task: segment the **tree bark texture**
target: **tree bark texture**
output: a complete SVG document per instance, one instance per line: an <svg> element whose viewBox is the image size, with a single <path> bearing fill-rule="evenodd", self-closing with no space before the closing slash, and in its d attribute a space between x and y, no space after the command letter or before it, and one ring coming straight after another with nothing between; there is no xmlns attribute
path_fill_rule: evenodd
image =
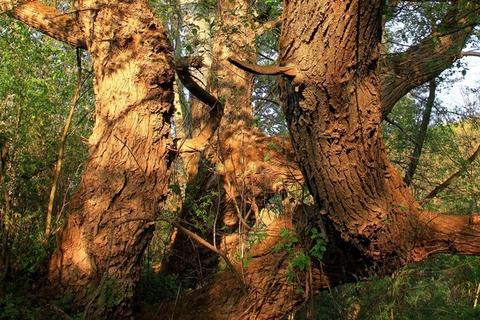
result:
<svg viewBox="0 0 480 320"><path fill-rule="evenodd" d="M60 285L73 294L79 304L85 306L85 313L88 319L126 319L131 317L131 305L135 284L139 277L141 257L152 235L154 221L167 192L170 166L174 148L170 135L170 120L173 110L173 84L174 74L172 52L163 28L153 15L145 1L122 1L108 2L84 0L76 2L76 8L80 10L78 21L88 50L92 56L95 75L94 88L96 96L95 125L89 140L89 155L79 188L73 196L67 223L59 238L59 247L50 260L49 277L52 283Z"/></svg>
<svg viewBox="0 0 480 320"><path fill-rule="evenodd" d="M292 79L286 79L283 88L284 108L292 137L294 148L307 184L318 206L326 210L322 218L330 236L337 237L356 250L381 273L387 273L409 262L421 260L430 253L441 252L454 252L462 254L477 254L476 244L464 247L463 238L478 232L475 218L469 222L468 218L436 214L422 211L397 171L388 160L380 133L381 113L381 88L378 68L382 5L382 1L347 1L337 5L330 1L287 1L285 8L284 30L280 41L281 65L295 65L298 74ZM449 244L445 244L446 234L452 237ZM303 21L318 21L314 25ZM434 242L437 249L431 251ZM447 226L450 219L453 227ZM320 55L322 60L314 59Z"/></svg>
<svg viewBox="0 0 480 320"><path fill-rule="evenodd" d="M292 224L289 216L271 222L266 240L251 250L252 261L242 271L245 284L241 286L229 271L221 272L213 283L179 301L178 319L280 319L309 296L298 293L287 279L288 260L285 253L271 251L280 240L280 229L292 228L302 237L305 225L323 226L330 239L324 266L313 264L308 289L313 291L360 278L368 272L386 274L410 261L420 261L431 253L448 252L478 255L478 219L474 217L454 217L421 211L400 176L387 159L380 133L382 104L396 99L383 99L378 70L382 1L337 1L287 0L284 5L283 28L280 44L280 65L289 69L282 86L284 106L297 158L309 189L320 209L297 210ZM50 279L74 292L78 300L86 306L87 318L129 318L134 285L139 275L139 258L150 238L152 223L165 195L173 145L169 137L173 95L173 64L170 47L161 26L157 23L144 1L85 1L76 2L77 16L61 15L35 1L25 3L12 9L0 1L0 10L10 9L15 17L62 41L87 49L92 55L95 70L96 124L89 142L90 153L80 187L73 198L68 222L59 240L59 249L51 259ZM282 173L291 177L290 159L288 146L282 147L282 152L267 146L270 139L252 131L239 133L242 123L248 125L251 118L250 102L240 103L251 94L251 77L247 74L237 77L238 70L226 65L217 71L218 78L226 81L213 92L226 101L224 123L240 123L224 131L221 144L224 166L217 174L232 181L239 177L239 169L249 173L241 175L242 197L278 192ZM244 45L240 38L232 45L226 39L222 48L212 50L224 62L234 51L230 46ZM243 6L228 1L220 10L238 10ZM407 63L402 62L388 65L398 74ZM268 164L265 160L266 153L281 161ZM454 42L441 40L446 49ZM232 27L241 29L244 23L236 23ZM230 200L240 195L233 190ZM451 56L440 68L447 68ZM427 72L431 78L439 74L435 72ZM249 61L251 56L236 56ZM236 139L226 140L231 132Z"/></svg>
<svg viewBox="0 0 480 320"><path fill-rule="evenodd" d="M219 26L211 40L215 59L210 72L211 76L207 89L223 101L224 115L218 128L218 133L210 142L202 156L191 157L186 165L190 176L187 188L187 196L189 200L197 201L210 191L218 192L218 198L207 213L217 222L217 226L208 226L206 230L193 230L211 242L216 244L230 257L239 257L237 250L245 240L248 227L244 224L255 224L258 214L270 197L287 189L289 185L297 184L302 178L295 162L292 147L286 139L275 137L267 137L253 126L253 116L251 100L253 81L252 75L231 65L227 59L233 56L250 61L255 61L256 55L254 45L256 32L247 1L236 2L220 1L218 7L217 18ZM165 259L165 271L179 274L186 277L191 281L193 272L199 281L210 278L218 265L212 263L212 252L206 252L204 248L195 243L185 234L175 232L176 238L169 252L168 263ZM186 203L179 217L189 223L194 216ZM203 123L207 123L208 119L197 117L193 118ZM227 232L220 236L222 228L227 227ZM194 103L191 108L199 108L198 103ZM214 227L218 231L214 237Z"/></svg>
<svg viewBox="0 0 480 320"><path fill-rule="evenodd" d="M410 212L415 206L412 196L388 161L380 134L380 112L381 108L380 87L377 69L381 31L381 1L348 1L337 5L329 1L290 1L284 9L286 19L280 43L281 65L294 64L298 74L291 80L286 80L284 91L285 111L292 137L294 147L309 188L318 205L325 208L329 214L330 222L346 241L351 241L354 246L362 249L373 258L381 258L390 255L401 248L391 236L383 231L384 221L394 217L393 213L400 207ZM307 25L304 21L317 21ZM312 16L305 20L308 11Z"/></svg>
<svg viewBox="0 0 480 320"><path fill-rule="evenodd" d="M309 189L318 207L307 210L299 208L294 216L293 227L287 216L282 224L278 218L270 227L283 225L275 230L269 230L267 239L259 245L271 248L280 242L279 231L285 227L296 231L300 238L305 238L305 226L323 227L328 236L328 247L321 264L313 261L309 282L304 274L305 285L301 287L310 293L350 281L357 281L373 273L381 276L389 274L407 263L421 260L433 253L452 252L463 254L479 254L480 245L476 238L480 231L477 217L452 216L422 211L398 172L388 161L380 131L382 115L381 84L379 71L382 1L320 1L297 0L285 2L283 30L280 42L280 67L287 66L289 71L282 84L282 99L297 158ZM271 250L260 251L257 246L250 251L252 261L242 271L247 291L242 291L228 271L219 274L212 284L181 299L174 312L178 319L191 319L200 314L207 319L281 319L309 296L291 290L299 283L290 283L286 276L288 265L286 256Z"/></svg>

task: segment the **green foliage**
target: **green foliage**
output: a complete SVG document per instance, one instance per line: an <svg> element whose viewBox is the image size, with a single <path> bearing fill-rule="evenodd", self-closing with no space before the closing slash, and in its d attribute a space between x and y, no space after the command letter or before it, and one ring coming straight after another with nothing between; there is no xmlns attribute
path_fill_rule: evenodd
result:
<svg viewBox="0 0 480 320"><path fill-rule="evenodd" d="M214 221L214 217L210 213L210 209L217 204L218 198L218 191L209 189L206 194L197 199L193 199L187 194L184 201L184 206L187 206L192 214L192 221L189 221L189 223L199 230L204 230L209 227L213 226Z"/></svg>
<svg viewBox="0 0 480 320"><path fill-rule="evenodd" d="M412 183L414 193L417 198L421 199L450 176L464 166L466 159L472 155L478 145L478 120L472 111L473 106L458 107L453 113L444 107L440 102L436 102L433 110L431 123L428 128L425 142L415 176ZM426 97L425 88L419 88L409 97L403 98L397 105L389 117L393 124L384 124L382 128L388 153L392 162L405 172L410 162L423 111ZM443 212L470 213L476 210L476 202L479 192L478 188L480 173L477 161L469 166L440 196L427 204L426 209Z"/></svg>
<svg viewBox="0 0 480 320"><path fill-rule="evenodd" d="M100 306L107 309L112 308L118 305L125 297L125 293L124 289L118 281L117 279L111 278L107 278L102 281L100 287L97 289L101 291L98 294L98 299L96 299L96 303Z"/></svg>
<svg viewBox="0 0 480 320"><path fill-rule="evenodd" d="M0 193L0 199L3 223L0 238L9 243L8 254L13 258L11 262L11 272L34 274L48 255L50 248L43 245L43 233L46 205L52 180L52 168L57 156L58 143L73 92L76 74L74 50L35 32L2 14L0 20L0 130L3 142L9 145L8 159L5 165L0 189L5 191ZM68 197L78 183L82 164L86 156L86 149L81 139L90 131L91 123L88 116L92 100L90 81L85 81L82 98L79 104L65 152L64 173L59 182L57 202L55 204L55 224L62 221L56 216L62 211ZM86 59L83 67L90 67ZM6 200L10 203L7 209Z"/></svg>
<svg viewBox="0 0 480 320"><path fill-rule="evenodd" d="M48 297L42 297L37 290L35 284L31 283L32 278L24 277L18 277L16 283L8 283L4 289L0 294L0 320L56 320L62 318L68 317L72 320L84 320L83 314L71 309L72 303L72 297L67 294L63 295L57 299L53 300Z"/></svg>
<svg viewBox="0 0 480 320"><path fill-rule="evenodd" d="M248 233L248 237L247 239L248 243L248 247L250 248L255 244L262 242L266 238L268 234L266 230L262 229L257 229Z"/></svg>
<svg viewBox="0 0 480 320"><path fill-rule="evenodd" d="M171 299L175 298L178 293L179 287L179 282L175 275L168 275L156 273L150 270L145 270L142 274L140 281L137 286L136 292L135 296L138 304L152 304L159 301L164 300Z"/></svg>
<svg viewBox="0 0 480 320"><path fill-rule="evenodd" d="M381 320L399 319L403 320L414 319L424 320L437 319L447 320L452 319L477 319L480 315L480 307L473 308L477 288L480 283L480 260L476 257L438 256L430 259L419 265L413 265L401 270L391 277L387 277L383 279L373 278L366 282L361 282L336 288L319 296L315 302L317 313L317 319L339 319L352 318L362 320L368 320L372 319Z"/></svg>
<svg viewBox="0 0 480 320"><path fill-rule="evenodd" d="M312 227L307 230L307 235L310 239L312 243L311 247L309 251L310 256L318 260L319 261L321 261L326 250L327 239L325 234L321 232L320 233L316 227Z"/></svg>
<svg viewBox="0 0 480 320"><path fill-rule="evenodd" d="M283 251L285 251L289 254L292 254L296 245L299 241L299 238L290 230L286 228L282 228L279 235L280 235L281 241L273 247L273 252L276 253Z"/></svg>
<svg viewBox="0 0 480 320"><path fill-rule="evenodd" d="M306 272L312 263L311 258L313 258L320 262L326 249L326 236L313 227L307 230L307 236L312 244L310 249L307 254L303 248L298 248L300 240L296 234L291 230L284 228L280 231L280 235L281 241L271 250L276 253L285 251L288 256L289 263L286 275L289 282L294 282L296 272Z"/></svg>

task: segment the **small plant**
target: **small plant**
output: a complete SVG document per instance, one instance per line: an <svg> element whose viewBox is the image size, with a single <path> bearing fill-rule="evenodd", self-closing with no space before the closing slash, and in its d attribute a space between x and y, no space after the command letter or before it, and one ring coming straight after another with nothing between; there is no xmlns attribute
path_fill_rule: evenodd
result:
<svg viewBox="0 0 480 320"><path fill-rule="evenodd" d="M215 205L218 198L218 192L215 190L209 190L206 194L198 199L194 200L188 195L186 197L184 202L184 206L187 206L193 214L194 219L190 223L194 225L197 229L202 230L213 225L214 221L214 217L209 213L211 207Z"/></svg>
<svg viewBox="0 0 480 320"><path fill-rule="evenodd" d="M312 245L309 251L310 256L314 258L319 261L321 261L326 250L327 239L325 234L321 232L319 232L317 228L313 227L308 230L307 234L312 242Z"/></svg>
<svg viewBox="0 0 480 320"><path fill-rule="evenodd" d="M305 272L311 266L312 258L316 259L317 261L321 261L326 250L326 246L327 240L325 234L321 233L317 228L313 227L307 230L307 238L311 241L312 245L307 254L303 249L296 249L300 239L290 230L285 228L281 230L280 237L282 241L273 248L273 252L277 253L283 251L287 252L289 259L289 266L286 275L289 282L293 282L296 271Z"/></svg>
<svg viewBox="0 0 480 320"><path fill-rule="evenodd" d="M118 305L124 298L124 291L119 284L117 279L111 278L107 278L102 284L101 291L99 295L99 300L98 298L97 303L107 308L112 308Z"/></svg>

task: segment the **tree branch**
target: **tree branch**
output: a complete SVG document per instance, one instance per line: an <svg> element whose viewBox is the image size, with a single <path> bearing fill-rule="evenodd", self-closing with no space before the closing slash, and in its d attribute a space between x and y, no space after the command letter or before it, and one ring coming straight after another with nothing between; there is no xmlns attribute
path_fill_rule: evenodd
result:
<svg viewBox="0 0 480 320"><path fill-rule="evenodd" d="M410 253L410 260L415 261L420 261L433 254L444 253L451 253L465 255L476 255L480 254L480 215L472 215L468 216L462 215L451 215L441 214L423 211L417 214L418 222L422 227L419 230L419 239L417 243Z"/></svg>
<svg viewBox="0 0 480 320"><path fill-rule="evenodd" d="M194 96L210 108L208 121L200 131L198 135L194 138L185 140L177 150L181 152L194 152L203 150L215 132L219 125L224 112L224 104L219 100L204 89L194 81L189 70L190 67L200 68L202 66L202 62L200 58L196 57L194 58L182 58L176 61L176 71L179 78L182 83L190 92Z"/></svg>
<svg viewBox="0 0 480 320"><path fill-rule="evenodd" d="M449 177L443 182L432 190L425 198L420 201L420 204L424 204L430 200L431 199L435 197L441 192L447 188L450 184L464 172L466 171L467 167L471 164L477 159L480 154L480 145L479 145L474 153L465 161L460 169Z"/></svg>
<svg viewBox="0 0 480 320"><path fill-rule="evenodd" d="M225 262L230 270L235 276L235 277L239 282L244 290L246 290L245 284L237 270L235 268L230 260L225 253L219 250L208 242L193 232L185 228L178 223L172 221L172 225L196 242L219 255Z"/></svg>
<svg viewBox="0 0 480 320"><path fill-rule="evenodd" d="M414 148L408 168L404 178L405 184L410 185L412 181L416 171L420 158L423 148L424 143L426 139L428 127L430 122L431 114L434 104L435 100L436 88L436 84L435 80L432 80L429 85L429 93L425 109L423 113L422 120L419 131L417 135Z"/></svg>
<svg viewBox="0 0 480 320"><path fill-rule="evenodd" d="M266 66L251 64L244 62L230 56L227 60L234 65L239 68L247 72L258 75L285 75L293 77L297 76L296 68L293 66Z"/></svg>
<svg viewBox="0 0 480 320"><path fill-rule="evenodd" d="M470 50L472 51L464 51L461 53L461 57L465 57L470 56L480 57L480 52L478 51Z"/></svg>
<svg viewBox="0 0 480 320"><path fill-rule="evenodd" d="M383 58L382 87L382 114L384 119L390 113L398 100L414 88L435 78L446 69L449 68L454 61L462 57L462 50L475 25L478 24L478 14L480 8L469 5L460 12L456 6L452 7L439 24L434 29L431 35L425 38L404 52L387 55Z"/></svg>
<svg viewBox="0 0 480 320"><path fill-rule="evenodd" d="M39 31L55 39L80 48L85 48L86 46L85 40L76 20L76 19L49 6L45 5L38 1L31 1L27 2L21 1L20 3L10 0L0 0L0 12L8 11L14 18Z"/></svg>

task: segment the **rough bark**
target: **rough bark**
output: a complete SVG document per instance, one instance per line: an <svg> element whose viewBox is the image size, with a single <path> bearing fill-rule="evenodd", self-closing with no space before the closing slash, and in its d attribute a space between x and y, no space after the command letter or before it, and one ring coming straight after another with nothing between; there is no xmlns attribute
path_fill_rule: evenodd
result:
<svg viewBox="0 0 480 320"><path fill-rule="evenodd" d="M323 268L313 264L309 291L336 285L372 270L383 275L408 262L420 260L432 253L454 251L465 254L477 254L477 220L421 212L399 175L388 162L380 135L381 105L378 71L381 1L285 1L280 64L289 70L283 86L285 108L298 159L310 190L322 211L300 212L299 219L310 225L324 225L331 242L325 258L329 263ZM159 208L167 183L171 143L168 137L172 104L172 72L169 46L160 27L142 1L109 3L97 1L79 1L78 8L79 22L72 25L82 31L82 37L69 40L58 25L49 22L54 16L33 17L31 23L58 39L86 47L92 54L96 76L97 116L94 132L90 140L90 154L80 188L72 201L72 213L60 240L60 249L51 259L51 279L73 290L79 299L87 302L87 316L100 319L108 314L116 319L130 317L129 304L139 269L138 259L150 236L150 224ZM238 280L226 271L218 275L217 281L186 301L184 318L239 319L279 319L305 299L287 280L285 253L273 253L270 248L279 241L278 230L292 225L287 217L273 222L267 240L251 251L253 260L243 272L249 291L238 290ZM266 191L278 191L273 183L280 172L291 174L289 169L265 165L265 153L258 153L256 141L265 144L269 139L255 132L232 130L249 124L251 116L250 104L238 102L250 96L251 87L230 74L236 70L226 65L223 86L216 91L227 98L227 113L240 124L223 131L222 160L226 160L223 176L234 182L241 170L251 174L242 176L241 187L260 185L249 190L253 196ZM272 179L266 179L258 170L272 170ZM108 293L117 303L113 307L105 304ZM227 49L221 48L217 53L225 62ZM238 190L232 190L230 200L239 196ZM243 90L241 95L229 83ZM92 290L88 298L87 286ZM339 271L338 264L346 268Z"/></svg>
<svg viewBox="0 0 480 320"><path fill-rule="evenodd" d="M300 237L304 236L302 225L323 227L329 238L328 249L321 264L313 263L309 276L303 276L306 293L351 281L357 281L370 273L386 275L409 262L420 261L432 253L451 252L462 254L478 254L480 248L478 243L479 227L477 217L460 217L420 211L419 207L400 175L388 161L380 132L381 112L381 88L378 68L382 5L382 1L345 1L341 2L299 0L285 2L284 21L280 49L280 66L290 66L282 86L282 99L297 158L310 191L321 210L299 210L293 223ZM257 252L255 247L251 252L252 260L243 273L248 291L243 293L226 270L211 284L179 301L174 315L180 319L192 319L199 315L209 319L280 319L310 296L293 291L285 275L288 263L283 255L267 250ZM278 233L270 229L268 238L260 245L271 249L279 241ZM287 218L282 227L291 227Z"/></svg>
<svg viewBox="0 0 480 320"><path fill-rule="evenodd" d="M330 2L294 1L285 7L286 26L292 25L282 33L281 48L281 64L294 64L299 72L293 80L286 79L283 89L286 115L298 159L310 190L317 204L325 209L327 213L321 217L330 234L336 234L351 247L356 248L364 259L374 262L380 270L391 271L411 261L419 261L418 252L426 252L420 259L433 252L453 252L461 254L478 254L476 243L464 244L465 238L474 239L478 229L476 220L432 213L422 212L398 173L388 161L380 132L381 112L381 89L377 65L379 57L381 1L349 1L340 6L335 6ZM314 25L302 23L302 16L308 14L304 10L317 13L313 20L319 23ZM323 56L322 64L315 60L314 56ZM430 250L434 243L443 249ZM321 40L315 33L324 35ZM447 226L450 218L453 227Z"/></svg>
<svg viewBox="0 0 480 320"><path fill-rule="evenodd" d="M78 23L74 17L71 14L60 12L54 8L46 5L38 1L30 1L0 0L0 12L9 11L13 17L38 30L56 39L80 48L84 48L86 44L83 33L80 31ZM96 7L92 7L89 11L94 11Z"/></svg>
<svg viewBox="0 0 480 320"><path fill-rule="evenodd" d="M102 319L107 318L122 319L131 318L131 305L135 284L140 274L140 258L151 237L156 216L161 209L168 185L168 175L174 146L170 137L170 120L173 110L173 60L170 46L162 26L155 18L145 1L120 1L105 3L98 1L77 1L76 6L79 11L79 27L85 36L86 47L92 56L95 75L94 88L96 96L95 123L89 142L89 157L86 163L79 188L73 196L67 223L59 238L59 247L50 260L49 277L52 283L60 285L73 294L77 303L84 306L87 319ZM80 10L85 8L98 8L94 10Z"/></svg>

